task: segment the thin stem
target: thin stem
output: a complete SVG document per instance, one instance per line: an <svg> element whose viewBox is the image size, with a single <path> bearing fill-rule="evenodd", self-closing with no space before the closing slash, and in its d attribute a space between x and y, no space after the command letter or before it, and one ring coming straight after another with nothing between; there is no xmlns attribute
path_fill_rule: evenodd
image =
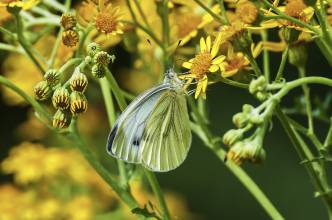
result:
<svg viewBox="0 0 332 220"><path fill-rule="evenodd" d="M111 90L108 83L107 79L103 78L99 80L100 88L101 86L102 93L104 100L105 105L109 123L110 128L113 126L116 120L116 116L114 106L113 99L111 94ZM128 188L128 180L124 162L120 160L115 160L117 161L120 179L120 183L122 187L127 188Z"/></svg>
<svg viewBox="0 0 332 220"><path fill-rule="evenodd" d="M324 147L326 150L331 146L332 142L332 116L330 119L330 126L324 142Z"/></svg>
<svg viewBox="0 0 332 220"><path fill-rule="evenodd" d="M113 93L121 111L124 111L127 106L125 98L122 93L119 86L118 85L110 70L107 67L106 69L106 77L108 81L110 87Z"/></svg>
<svg viewBox="0 0 332 220"><path fill-rule="evenodd" d="M58 72L61 74L65 73L67 70L68 69L73 66L79 64L81 61L82 63L82 58L74 58L72 59L71 59L68 61L63 65L59 68Z"/></svg>
<svg viewBox="0 0 332 220"><path fill-rule="evenodd" d="M319 196L321 196L328 210L329 216L331 212L331 200L330 189L327 184L325 179L321 179L322 169L319 164L314 162L314 157L308 147L296 131L290 124L287 119L287 118L281 110L278 106L276 109L276 114L280 122L284 128L293 145L297 151L302 161L303 160L313 161L305 164L305 166L314 186L317 191Z"/></svg>
<svg viewBox="0 0 332 220"><path fill-rule="evenodd" d="M25 53L21 48L11 45L3 43L0 43L0 50L2 50L14 52L22 54L26 54Z"/></svg>
<svg viewBox="0 0 332 220"><path fill-rule="evenodd" d="M0 75L0 84L2 84L15 92L19 95L33 107L38 113L44 117L49 121L53 120L52 119L52 116L34 99L32 98L28 95L22 90L13 83L4 77Z"/></svg>
<svg viewBox="0 0 332 220"><path fill-rule="evenodd" d="M61 27L58 33L55 43L55 45L53 46L50 58L48 62L48 69L49 69L53 68L53 64L54 65L58 50L60 46L61 42L63 28Z"/></svg>
<svg viewBox="0 0 332 220"><path fill-rule="evenodd" d="M15 34L8 30L3 27L0 26L0 32L4 34L5 35L9 36L11 39L16 40L17 38Z"/></svg>
<svg viewBox="0 0 332 220"><path fill-rule="evenodd" d="M65 6L57 1L53 0L43 0L43 3L53 8L54 9L63 13L67 11L67 10L66 6Z"/></svg>
<svg viewBox="0 0 332 220"><path fill-rule="evenodd" d="M284 71L288 56L289 50L289 46L287 45L284 51L283 51L281 60L278 70L275 80L276 81L277 81L282 78Z"/></svg>
<svg viewBox="0 0 332 220"><path fill-rule="evenodd" d="M262 74L262 73L259 66L258 65L256 61L251 52L252 51L249 51L244 53L246 57L249 61L256 75L257 76L263 75Z"/></svg>
<svg viewBox="0 0 332 220"><path fill-rule="evenodd" d="M230 23L227 17L226 10L224 5L224 1L222 0L217 0L218 3L220 8L220 13L223 18L224 22L225 25L229 25Z"/></svg>
<svg viewBox="0 0 332 220"><path fill-rule="evenodd" d="M171 219L170 214L167 207L166 202L165 200L159 184L154 174L150 171L144 168L144 171L147 178L155 195L156 195L158 201L160 205L160 207L162 211L162 219L165 220L169 220Z"/></svg>
<svg viewBox="0 0 332 220"><path fill-rule="evenodd" d="M304 95L306 102L306 111L308 119L308 134L310 135L314 133L314 129L312 113L312 109L310 97L310 90L308 86L309 85L304 84L302 87L304 94ZM305 76L305 68L303 67L298 67L299 74L300 78L304 78Z"/></svg>
<svg viewBox="0 0 332 220"><path fill-rule="evenodd" d="M222 163L226 165L226 166L244 186L255 198L258 202L269 215L273 219L284 219L268 198L257 185L243 169L231 161L226 162L228 163ZM196 122L198 124L191 123L191 127L193 131L204 143L208 147L214 152L221 161L224 161L225 155L226 157L226 152L214 141L215 139L211 133L211 132L204 122L204 120L200 114L195 104L192 99L189 99L189 104L195 116Z"/></svg>
<svg viewBox="0 0 332 220"><path fill-rule="evenodd" d="M29 28L33 26L41 25L56 26L60 26L60 18L58 17L45 17L41 18L36 18L30 21L26 24L26 28Z"/></svg>
<svg viewBox="0 0 332 220"><path fill-rule="evenodd" d="M38 69L40 70L41 74L44 74L44 69L37 59L34 56L31 50L31 47L33 47L29 44L24 36L23 31L23 26L21 18L19 15L19 12L15 12L14 14L13 12L16 21L17 35L18 40L20 44L28 56L33 62Z"/></svg>
<svg viewBox="0 0 332 220"><path fill-rule="evenodd" d="M217 21L222 24L226 24L226 22L224 18L215 13L207 6L200 0L193 0L199 5Z"/></svg>
<svg viewBox="0 0 332 220"><path fill-rule="evenodd" d="M270 63L269 52L265 47L263 50L263 63L264 75L268 83L270 80ZM266 30L262 30L261 33L262 40L265 42L268 41L268 35Z"/></svg>
<svg viewBox="0 0 332 220"><path fill-rule="evenodd" d="M310 30L319 35L321 35L320 34L319 30L308 24L297 19L292 17L285 14L267 0L262 0L262 3L268 7L274 10L279 16L279 17L290 21L302 27L304 27Z"/></svg>
<svg viewBox="0 0 332 220"><path fill-rule="evenodd" d="M119 185L117 179L112 176L109 172L98 160L93 154L90 150L86 144L79 135L76 124L77 123L73 122L71 124L71 132L67 135L77 146L85 158L90 164L97 172L112 188L125 203L132 209L138 207L138 204L129 192L127 191Z"/></svg>
<svg viewBox="0 0 332 220"><path fill-rule="evenodd" d="M138 0L134 0L134 2L137 8L139 13L142 18L144 23L145 23L146 27L151 30L151 26L150 26L148 21L142 9L140 3L139 5Z"/></svg>
<svg viewBox="0 0 332 220"><path fill-rule="evenodd" d="M154 42L163 50L165 50L164 46L160 40L158 39L154 33L145 27L140 24L136 22L136 23L129 21L125 20L121 20L121 22L125 23L130 24L137 27L147 34L148 35L149 35Z"/></svg>
<svg viewBox="0 0 332 220"><path fill-rule="evenodd" d="M92 31L94 26L92 25L94 24L90 23L83 32L80 37L79 42L78 49L76 51L75 55L76 57L80 57L83 56L84 46L86 39L87 41L88 34Z"/></svg>

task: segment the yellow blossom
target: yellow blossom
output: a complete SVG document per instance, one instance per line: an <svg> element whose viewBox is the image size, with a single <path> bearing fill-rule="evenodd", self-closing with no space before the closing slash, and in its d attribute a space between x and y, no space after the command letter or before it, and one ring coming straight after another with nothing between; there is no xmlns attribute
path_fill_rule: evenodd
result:
<svg viewBox="0 0 332 220"><path fill-rule="evenodd" d="M97 30L107 35L113 35L122 34L123 32L122 28L123 28L124 24L120 21L121 17L120 12L120 8L118 7L113 7L111 3L109 3L105 6L104 4L99 5L99 10L95 18L95 25Z"/></svg>
<svg viewBox="0 0 332 220"><path fill-rule="evenodd" d="M73 199L67 204L65 212L67 213L68 219L75 220L89 220L93 218L94 214L93 202L90 197L82 195L80 196L78 196Z"/></svg>
<svg viewBox="0 0 332 220"><path fill-rule="evenodd" d="M27 10L35 6L36 5L41 1L39 0L1 0L0 3L0 7L16 7L24 9L22 10Z"/></svg>
<svg viewBox="0 0 332 220"><path fill-rule="evenodd" d="M226 78L227 77L231 77L238 73L239 71L244 70L249 70L251 69L249 60L248 60L242 52L234 52L234 48L230 45L229 45L227 53L226 59L220 66L221 70L221 76ZM262 50L262 44L260 43L256 45L258 46L254 46L254 44L251 45L251 51L254 58L255 58L259 55Z"/></svg>
<svg viewBox="0 0 332 220"><path fill-rule="evenodd" d="M314 14L314 10L312 7L305 5L305 3L301 0L295 0L291 1L288 1L286 5L284 6L279 6L278 9L285 14L292 17L297 19L305 23L307 23L310 21ZM304 27L301 27L287 20L283 19L269 19L271 20L264 21L260 24L261 28L266 29L280 27L284 27L293 28L297 30L305 32L312 33L312 31ZM277 15L269 10L261 9L267 17L268 16L275 16Z"/></svg>
<svg viewBox="0 0 332 220"><path fill-rule="evenodd" d="M197 86L195 94L195 98L199 98L197 97L201 94L203 98L206 98L206 89L208 84L208 80L207 73L213 73L217 72L220 68L220 64L224 61L225 57L223 55L217 56L222 38L222 34L219 34L212 45L211 42L211 38L209 35L204 41L204 37L200 39L200 52L193 58L188 61L183 63L182 66L189 69L189 74L183 75L182 78L187 79L191 82L194 78L197 82Z"/></svg>

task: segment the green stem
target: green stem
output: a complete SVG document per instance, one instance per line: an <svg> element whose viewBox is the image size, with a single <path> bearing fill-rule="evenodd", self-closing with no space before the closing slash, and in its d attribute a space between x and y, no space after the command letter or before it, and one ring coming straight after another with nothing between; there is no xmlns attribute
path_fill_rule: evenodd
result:
<svg viewBox="0 0 332 220"><path fill-rule="evenodd" d="M193 0L199 5L217 21L221 24L227 24L227 23L224 18L215 13L207 6L200 0Z"/></svg>
<svg viewBox="0 0 332 220"><path fill-rule="evenodd" d="M304 27L319 35L320 35L320 31L309 24L308 24L297 19L292 17L285 14L272 4L267 0L262 0L262 3L268 7L272 9L280 16L277 17L282 18L288 20L302 27ZM278 16L273 16L276 17Z"/></svg>
<svg viewBox="0 0 332 220"><path fill-rule="evenodd" d="M74 58L72 59L71 59L68 61L63 65L59 68L58 72L61 74L65 73L69 68L82 62L82 58Z"/></svg>
<svg viewBox="0 0 332 220"><path fill-rule="evenodd" d="M318 194L323 200L327 208L330 218L330 214L332 211L332 207L331 192L329 187L325 180L321 178L322 171L322 167L318 163L314 162L304 163L308 173L316 190L317 190ZM293 145L297 151L301 159L302 160L315 161L313 156L309 148L302 139L295 129L291 126L286 117L279 107L277 107L275 112L279 120L286 132Z"/></svg>
<svg viewBox="0 0 332 220"><path fill-rule="evenodd" d="M330 126L324 142L324 147L326 150L331 146L332 142L332 116L330 119Z"/></svg>
<svg viewBox="0 0 332 220"><path fill-rule="evenodd" d="M61 27L58 33L55 43L55 45L53 46L50 58L48 62L48 69L49 69L53 68L53 64L54 65L58 50L60 46L61 42L63 28Z"/></svg>
<svg viewBox="0 0 332 220"><path fill-rule="evenodd" d="M148 29L151 30L151 26L150 26L148 21L143 11L139 2L137 1L139 0L134 0L134 2L137 8L139 13L143 20L143 21Z"/></svg>
<svg viewBox="0 0 332 220"><path fill-rule="evenodd" d="M9 88L15 92L19 95L32 106L35 110L49 121L53 120L52 119L52 116L34 99L32 98L14 84L4 77L0 75L0 83Z"/></svg>
<svg viewBox="0 0 332 220"><path fill-rule="evenodd" d="M113 75L109 69L107 67L106 70L106 77L108 81L110 87L113 93L121 111L124 111L127 106L125 98L122 93L120 88L117 83Z"/></svg>
<svg viewBox="0 0 332 220"><path fill-rule="evenodd" d="M20 50L22 49L15 46L3 43L0 43L0 50L11 51L9 52L14 52L22 54L25 54L23 50Z"/></svg>
<svg viewBox="0 0 332 220"><path fill-rule="evenodd" d="M107 79L103 78L99 80L100 88L101 86L102 93L104 100L105 105L109 123L110 129L113 126L116 120L116 116L114 106L113 99L111 94L111 90L108 83ZM120 179L120 183L124 188L128 188L128 180L124 162L120 160L115 160L117 161Z"/></svg>
<svg viewBox="0 0 332 220"><path fill-rule="evenodd" d="M157 180L155 175L150 171L144 168L143 167L146 176L150 184L153 191L156 196L161 208L163 216L162 217L163 220L169 220L171 219L170 214L167 207L166 202L165 200L159 184Z"/></svg>
<svg viewBox="0 0 332 220"><path fill-rule="evenodd" d="M132 196L128 191L119 185L117 179L112 176L108 171L98 160L93 154L90 150L87 145L82 139L79 135L76 125L75 121L74 120L71 124L71 132L67 135L77 146L85 158L90 164L97 172L112 188L118 195L129 207L129 208L133 209L139 206L135 199Z"/></svg>
<svg viewBox="0 0 332 220"><path fill-rule="evenodd" d="M143 31L144 32L151 37L151 38L162 50L166 50L166 48L164 48L164 46L162 42L158 39L154 33L147 28L136 22L136 23L129 21L125 20L121 20L121 22L125 23L130 24L137 27Z"/></svg>
<svg viewBox="0 0 332 220"><path fill-rule="evenodd" d="M310 90L308 86L309 85L304 84L302 87L304 94L304 95L306 102L306 111L308 119L308 135L310 135L314 134L314 129L312 113L312 109L310 97ZM298 67L298 70L300 78L304 78L306 74L305 73L305 68L303 67Z"/></svg>
<svg viewBox="0 0 332 220"><path fill-rule="evenodd" d="M263 49L263 63L264 75L268 83L270 80L270 64L269 51L267 49ZM262 30L261 33L261 37L264 42L267 42L268 40L268 35L266 30Z"/></svg>
<svg viewBox="0 0 332 220"><path fill-rule="evenodd" d="M229 25L230 23L227 17L226 10L224 5L224 1L222 0L217 0L218 3L220 8L220 13L223 18L224 22L225 25Z"/></svg>
<svg viewBox="0 0 332 220"><path fill-rule="evenodd" d="M278 70L275 80L276 81L277 81L282 78L284 71L288 56L289 50L289 46L287 45L284 51L283 51L281 60Z"/></svg>
<svg viewBox="0 0 332 220"><path fill-rule="evenodd" d="M257 185L248 175L242 168L235 164L231 161L228 161L225 165L244 186L255 198L258 202L269 215L273 219L284 219L268 198ZM194 133L196 133L199 138L203 141L205 145L211 149L218 157L222 161L224 161L226 153L223 149L218 146L214 140L216 139L211 133L209 129L204 122L204 120L201 116L192 99L189 99L189 104L195 116L196 122L198 125L191 123L191 127Z"/></svg>
<svg viewBox="0 0 332 220"><path fill-rule="evenodd" d="M259 66L258 65L256 61L251 52L252 51L247 51L249 52L245 52L245 55L246 57L249 61L256 75L257 76L263 75L262 74L262 73Z"/></svg>
<svg viewBox="0 0 332 220"><path fill-rule="evenodd" d="M41 74L44 74L44 69L37 59L34 56L31 49L32 46L29 44L24 36L23 31L23 26L21 18L19 15L19 12L16 12L12 14L14 15L16 22L17 34L17 38L20 44L28 56L33 62L38 69L40 70Z"/></svg>

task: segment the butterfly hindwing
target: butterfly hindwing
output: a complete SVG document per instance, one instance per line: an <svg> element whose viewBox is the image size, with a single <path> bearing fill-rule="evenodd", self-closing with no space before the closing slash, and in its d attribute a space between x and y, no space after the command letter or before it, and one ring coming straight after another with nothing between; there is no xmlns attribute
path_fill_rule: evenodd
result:
<svg viewBox="0 0 332 220"><path fill-rule="evenodd" d="M168 90L162 93L158 101L152 111L146 123L142 139L141 147L142 151L142 163L149 169L154 171L165 172L176 168L183 162L187 155L191 144L191 135L189 117L187 111L187 107L185 97L183 93L172 90Z"/></svg>
<svg viewBox="0 0 332 220"><path fill-rule="evenodd" d="M127 108L121 115L113 127L109 135L108 139L108 143L107 150L110 154L127 162L134 163L140 163L141 161L142 148L141 147L141 141L146 122L154 107L158 101L160 97L170 86L166 84L163 84L147 91L141 95L136 98Z"/></svg>

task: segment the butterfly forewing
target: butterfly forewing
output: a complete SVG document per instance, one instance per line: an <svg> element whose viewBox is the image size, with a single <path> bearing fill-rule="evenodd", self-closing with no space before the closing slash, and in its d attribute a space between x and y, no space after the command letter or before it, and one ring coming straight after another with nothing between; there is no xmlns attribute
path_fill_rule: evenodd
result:
<svg viewBox="0 0 332 220"><path fill-rule="evenodd" d="M169 85L163 84L147 91L135 99L127 108L118 119L110 133L108 140L108 144L107 149L109 153L116 157L131 163L140 163L142 154L141 141L144 129L148 118L161 96L169 87Z"/></svg>
<svg viewBox="0 0 332 220"><path fill-rule="evenodd" d="M191 144L191 134L185 97L183 93L170 89L162 93L155 106L151 112L144 129L141 146L142 152L142 163L148 168L154 171L160 171L165 172L176 168L183 162L187 155Z"/></svg>

